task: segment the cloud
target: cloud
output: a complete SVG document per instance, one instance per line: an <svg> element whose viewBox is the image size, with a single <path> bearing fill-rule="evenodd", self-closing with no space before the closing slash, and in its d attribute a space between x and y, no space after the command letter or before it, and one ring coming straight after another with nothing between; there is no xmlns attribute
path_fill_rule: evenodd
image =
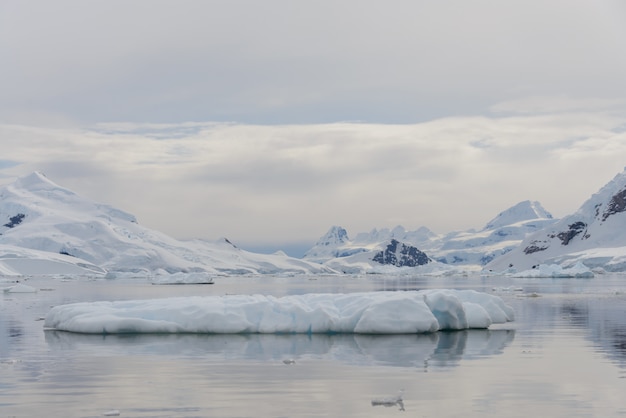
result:
<svg viewBox="0 0 626 418"><path fill-rule="evenodd" d="M626 29L619 17L624 8L615 2L551 1L537 3L515 0L500 4L484 0L452 3L399 0L392 5L375 1L314 2L295 5L288 1L188 1L181 3L148 0L83 2L72 0L59 0L52 5L45 2L14 2L0 7L0 52L4 58L1 81L0 113L4 122L32 124L38 121L77 121L88 124L114 121L178 123L191 120L209 120L270 124L312 123L362 120L371 123L412 123L453 115L486 114L492 104L522 97L553 96L594 97L603 100L626 98L626 55Z"/></svg>
<svg viewBox="0 0 626 418"><path fill-rule="evenodd" d="M624 125L626 118L603 112L565 113L497 118L479 117L447 118L411 125L348 123L267 126L215 123L155 124L115 124L71 129L0 125L4 154L18 165L0 167L0 175L15 176L42 169L50 179L83 195L134 213L142 224L178 237L230 238L237 243L315 241L331 225L340 224L353 233L399 224L412 229L425 225L438 232L481 227L497 213L525 199L538 200L558 217L575 211L583 201L622 170L626 156L626 136L615 128Z"/></svg>
<svg viewBox="0 0 626 418"><path fill-rule="evenodd" d="M589 111L608 110L612 109L617 110L622 110L626 108L626 98L613 99L607 98L573 98L565 96L555 96L551 97L539 96L528 97L499 103L491 107L491 111L498 113L513 113L528 114L555 113L579 111Z"/></svg>
<svg viewBox="0 0 626 418"><path fill-rule="evenodd" d="M0 181L42 169L50 178L85 195L135 213L142 223L179 237L229 237L234 241L286 241L303 238L314 240L335 223L356 232L399 222L412 229L425 225L439 232L481 226L497 213L524 199L539 200L558 217L570 212L623 168L626 95L626 26L621 18L626 10L621 1L510 1L434 2L401 0L390 3L366 0L295 2L285 0L251 1L94 1L60 0L56 2L12 2L0 4L0 55L4 58L0 83L0 135L5 163L0 164Z"/></svg>

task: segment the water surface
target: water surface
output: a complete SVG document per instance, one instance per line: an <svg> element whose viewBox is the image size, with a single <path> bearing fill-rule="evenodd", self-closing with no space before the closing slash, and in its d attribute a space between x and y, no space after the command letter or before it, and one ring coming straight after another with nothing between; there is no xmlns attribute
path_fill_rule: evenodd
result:
<svg viewBox="0 0 626 418"><path fill-rule="evenodd" d="M0 294L0 417L96 417L118 412L124 417L357 417L390 416L446 417L522 417L533 416L570 417L626 417L626 277L617 275L583 279L525 279L465 277L440 279L401 277L243 277L221 278L209 286L154 286L143 280L91 280L31 279L27 283L42 290L34 294ZM44 330L41 319L54 304L90 301L246 293L281 295L314 292L341 292L421 289L426 288L468 288L500 295L516 312L516 321L482 330L399 336L334 335L158 335L94 336ZM402 404L372 405L372 400L392 400L401 393Z"/></svg>

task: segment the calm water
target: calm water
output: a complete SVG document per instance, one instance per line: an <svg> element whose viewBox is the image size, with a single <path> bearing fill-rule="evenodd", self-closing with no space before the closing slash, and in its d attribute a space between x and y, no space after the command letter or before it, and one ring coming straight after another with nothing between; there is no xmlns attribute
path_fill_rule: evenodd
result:
<svg viewBox="0 0 626 418"><path fill-rule="evenodd" d="M468 417L626 417L626 276L602 276L591 280L474 278L425 279L296 277L220 278L211 286L153 286L142 280L107 281L32 279L27 283L42 290L35 294L0 294L0 417L100 417L118 412L123 417ZM498 294L516 310L516 322L481 330L408 336L196 335L89 336L43 330L42 318L54 304L88 301L150 298L204 294L261 293L279 295L313 292L341 292L420 289L424 288L469 288ZM403 403L392 403L400 392Z"/></svg>

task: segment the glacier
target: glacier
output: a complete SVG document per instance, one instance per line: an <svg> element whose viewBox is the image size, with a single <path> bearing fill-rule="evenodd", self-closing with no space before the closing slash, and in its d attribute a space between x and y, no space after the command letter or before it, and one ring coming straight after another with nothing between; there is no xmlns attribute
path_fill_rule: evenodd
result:
<svg viewBox="0 0 626 418"><path fill-rule="evenodd" d="M236 295L170 298L145 300L87 302L55 306L46 314L44 327L48 329L89 334L197 333L204 334L316 334L320 333L375 334L403 334L426 333L446 330L485 329L495 323L505 323L514 320L514 311L499 296L469 290L434 289L432 290L393 292L388 291L339 294L308 294L279 297L264 295Z"/></svg>

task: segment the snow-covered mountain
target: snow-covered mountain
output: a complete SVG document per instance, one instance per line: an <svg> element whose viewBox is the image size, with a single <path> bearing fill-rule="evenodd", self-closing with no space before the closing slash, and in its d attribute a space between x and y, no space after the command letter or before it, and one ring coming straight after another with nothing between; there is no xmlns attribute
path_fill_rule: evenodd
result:
<svg viewBox="0 0 626 418"><path fill-rule="evenodd" d="M527 200L519 203L508 209L500 213L483 228L485 230L494 230L516 224L523 221L530 221L546 219L553 219L553 216L549 212L545 210L539 202Z"/></svg>
<svg viewBox="0 0 626 418"><path fill-rule="evenodd" d="M40 173L36 172L19 179L0 190L0 274L33 274L33 266L40 264L42 273L67 273L69 265L73 274L79 271L89 274L103 274L107 271L140 274L187 272L205 272L215 274L254 274L290 272L297 273L313 273L332 272L329 268L304 260L288 257L283 254L265 255L252 253L238 248L226 239L210 242L201 240L179 241L160 232L141 226L133 215L110 206L92 201L54 183ZM24 273L25 269L32 273Z"/></svg>
<svg viewBox="0 0 626 418"><path fill-rule="evenodd" d="M431 239L437 236L427 228L423 227L415 231L406 231L402 226L398 226L392 229L374 229L368 233L360 233L354 239L350 239L345 229L339 226L332 226L326 234L319 239L313 247L306 252L303 258L307 260L319 263L323 263L336 258L340 258L349 257L361 253L378 252L393 240L418 245Z"/></svg>
<svg viewBox="0 0 626 418"><path fill-rule="evenodd" d="M519 203L502 212L489 222L479 231L472 230L460 232L453 232L431 242L424 246L424 250L437 260L446 264L471 265L484 265L516 248L525 237L556 222L550 213L543 208L539 202L532 202L527 200Z"/></svg>
<svg viewBox="0 0 626 418"><path fill-rule="evenodd" d="M339 270L345 270L345 264L353 266L357 264L365 266L364 262L373 260L376 255L394 241L413 247L426 254L429 259L448 265L471 266L482 266L517 247L526 236L556 222L550 213L545 210L539 202L523 201L500 213L479 231L471 230L438 235L425 227L412 231L407 231L401 226L390 229L373 230L367 233L358 233L352 241L343 227L334 226L305 254L304 259L325 264ZM368 266L374 267L377 265L368 262Z"/></svg>
<svg viewBox="0 0 626 418"><path fill-rule="evenodd" d="M558 264L568 267L582 261L589 268L601 267L608 271L626 271L626 196L626 169L583 203L579 210L544 229L528 236L518 248L488 264L486 268L495 271L502 271L508 268L513 268L519 271L529 269L539 264Z"/></svg>
<svg viewBox="0 0 626 418"><path fill-rule="evenodd" d="M306 252L303 258L316 263L322 263L330 259L340 257L345 257L363 251L359 248L354 249L349 246L350 240L345 229L339 226L332 226L326 234L320 238L312 248Z"/></svg>

